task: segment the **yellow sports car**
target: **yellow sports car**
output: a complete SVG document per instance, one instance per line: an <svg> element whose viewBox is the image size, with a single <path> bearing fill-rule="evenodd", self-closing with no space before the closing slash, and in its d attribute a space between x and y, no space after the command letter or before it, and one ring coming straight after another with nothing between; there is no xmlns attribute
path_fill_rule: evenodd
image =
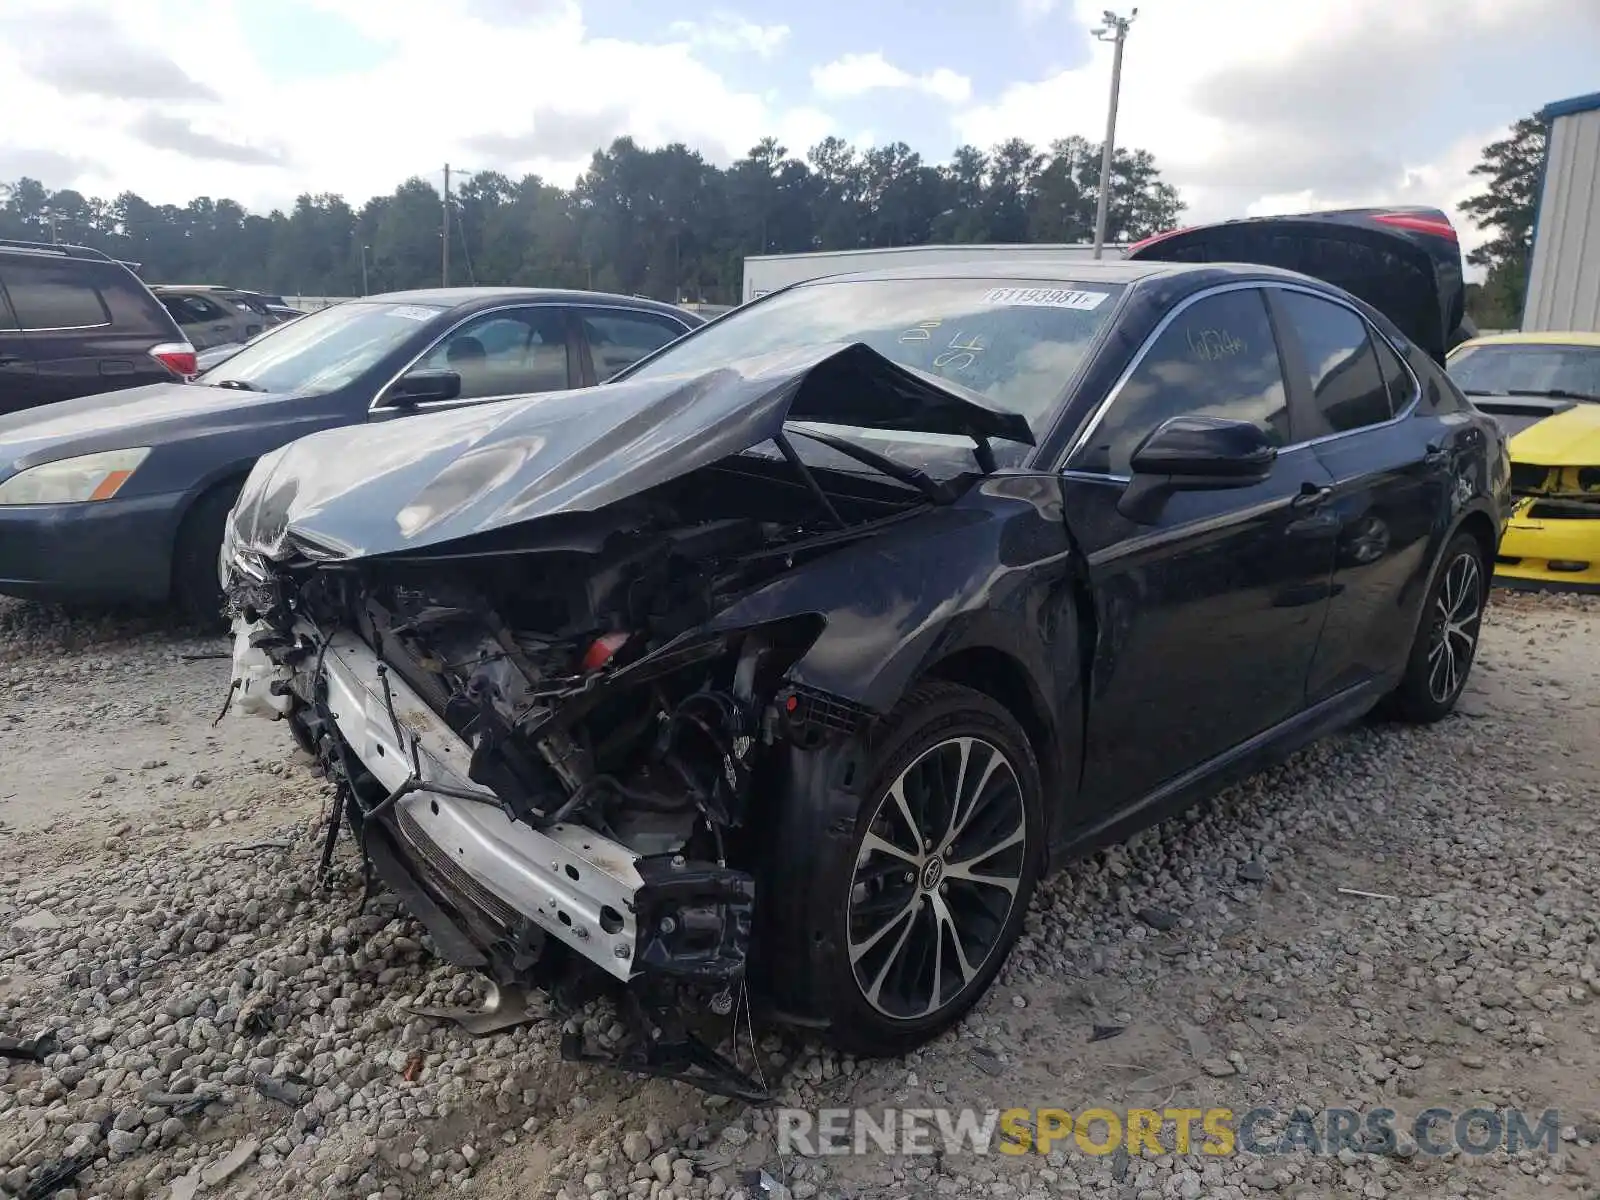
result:
<svg viewBox="0 0 1600 1200"><path fill-rule="evenodd" d="M1464 342L1449 355L1447 372L1478 408L1496 418L1508 436L1515 506L1501 544L1495 572L1496 582L1510 587L1600 591L1600 332L1542 332L1487 335Z"/></svg>

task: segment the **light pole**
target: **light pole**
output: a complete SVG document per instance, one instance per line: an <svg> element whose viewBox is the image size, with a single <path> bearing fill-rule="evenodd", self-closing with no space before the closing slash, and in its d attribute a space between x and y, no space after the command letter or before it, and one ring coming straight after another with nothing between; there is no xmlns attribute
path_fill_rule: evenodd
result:
<svg viewBox="0 0 1600 1200"><path fill-rule="evenodd" d="M1134 7L1128 17L1120 17L1108 10L1103 12L1103 25L1092 32L1098 40L1112 42L1114 46L1110 96L1106 132L1103 148L1096 216L1093 255L1096 260L1101 258L1106 235L1116 124L1124 46L1129 27L1139 11Z"/></svg>
<svg viewBox="0 0 1600 1200"><path fill-rule="evenodd" d="M360 247L361 277L362 295L367 296L368 290L367 255L370 247L362 243Z"/></svg>

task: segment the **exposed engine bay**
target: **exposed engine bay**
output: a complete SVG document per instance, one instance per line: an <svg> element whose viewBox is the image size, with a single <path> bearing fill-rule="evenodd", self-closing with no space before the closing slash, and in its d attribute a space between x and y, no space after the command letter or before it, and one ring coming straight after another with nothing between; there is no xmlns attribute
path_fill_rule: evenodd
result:
<svg viewBox="0 0 1600 1200"><path fill-rule="evenodd" d="M1028 422L856 344L805 347L701 372L606 385L604 397L569 391L304 438L260 460L242 489L223 539L221 572L235 629L233 711L285 720L336 787L323 855L326 870L343 828L354 833L368 883L377 875L428 930L442 958L487 972L498 985L617 989L631 1040L613 1064L752 1099L762 1089L687 1028L693 1012L727 1016L745 996L764 870L784 851L770 840L799 756L864 731L878 714L855 700L806 684L801 660L825 640L833 663L854 645L847 634L826 638L829 622L849 612L849 580L833 570L856 546L880 570L902 525L956 505L997 464L990 438L1031 444ZM888 432L882 451L817 424ZM583 1044L568 1040L567 1055L593 1062Z"/></svg>
<svg viewBox="0 0 1600 1200"><path fill-rule="evenodd" d="M488 972L499 983L544 980L580 959L623 985L655 1034L686 1006L726 1015L744 984L757 895L746 831L776 749L809 746L839 729L838 708L787 682L784 674L824 628L815 613L722 630L712 618L771 579L927 508L917 490L858 476L798 487L788 463L753 460L700 472L598 513L539 523L498 549L339 564L294 563L264 579L234 578L235 711L284 718L338 789L339 803L368 863L428 927L443 958ZM685 1033L676 1058L619 1063L749 1097L749 1083ZM811 718L820 702L833 711L827 730ZM329 827L325 864L338 834Z"/></svg>

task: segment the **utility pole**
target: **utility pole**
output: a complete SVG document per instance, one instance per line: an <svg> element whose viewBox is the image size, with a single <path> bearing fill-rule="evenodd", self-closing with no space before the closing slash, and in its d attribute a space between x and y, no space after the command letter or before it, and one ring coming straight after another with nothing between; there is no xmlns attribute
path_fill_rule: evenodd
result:
<svg viewBox="0 0 1600 1200"><path fill-rule="evenodd" d="M1106 9L1103 14L1103 25L1093 32L1098 40L1112 42L1114 46L1110 96L1106 132L1104 139L1094 235L1093 256L1097 260L1101 258L1107 230L1108 214L1116 125L1124 47L1129 27L1138 10L1134 8L1128 17L1120 17Z"/></svg>
<svg viewBox="0 0 1600 1200"><path fill-rule="evenodd" d="M442 286L449 287L450 249L450 168L447 162L444 166L444 189L442 201L442 257L441 264Z"/></svg>
<svg viewBox="0 0 1600 1200"><path fill-rule="evenodd" d="M368 280L367 257L369 249L368 245L363 244L360 246L361 266L361 274L362 296L368 295Z"/></svg>

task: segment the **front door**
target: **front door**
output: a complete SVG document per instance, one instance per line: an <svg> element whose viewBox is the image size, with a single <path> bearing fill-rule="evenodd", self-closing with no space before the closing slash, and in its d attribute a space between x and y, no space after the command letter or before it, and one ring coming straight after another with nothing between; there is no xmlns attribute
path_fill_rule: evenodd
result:
<svg viewBox="0 0 1600 1200"><path fill-rule="evenodd" d="M1262 293L1254 287L1208 294L1181 309L1147 349L1105 411L1070 455L1064 478L1066 512L1095 587L1099 644L1091 687L1082 793L1090 818L1121 806L1299 712L1305 705L1305 683L1323 622L1334 553L1334 527L1317 511L1331 478L1311 447L1295 444L1284 372ZM1266 481L1225 490L1174 492L1146 524L1118 512L1133 449L1165 420L1187 412L1255 421L1283 448Z"/></svg>
<svg viewBox="0 0 1600 1200"><path fill-rule="evenodd" d="M455 398L416 405L389 406L381 395L369 414L369 419L382 420L419 411L440 411L494 400L579 386L581 373L576 337L569 308L553 305L522 305L490 310L469 319L444 334L409 367L407 371L453 372L460 377L460 392Z"/></svg>

